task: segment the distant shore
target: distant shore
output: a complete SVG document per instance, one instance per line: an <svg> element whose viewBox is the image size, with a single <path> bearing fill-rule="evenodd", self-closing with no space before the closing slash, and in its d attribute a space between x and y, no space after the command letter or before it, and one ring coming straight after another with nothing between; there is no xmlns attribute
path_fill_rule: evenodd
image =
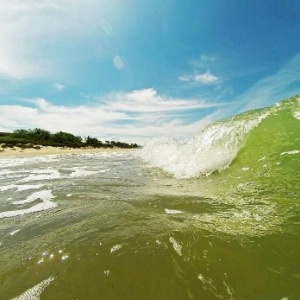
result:
<svg viewBox="0 0 300 300"><path fill-rule="evenodd" d="M19 157L26 156L33 156L52 155L71 154L90 153L113 152L123 152L134 151L134 149L110 148L95 148L91 147L79 148L59 147L45 146L40 146L40 148L39 149L29 148L23 149L18 147L10 148L0 149L0 157L15 156Z"/></svg>

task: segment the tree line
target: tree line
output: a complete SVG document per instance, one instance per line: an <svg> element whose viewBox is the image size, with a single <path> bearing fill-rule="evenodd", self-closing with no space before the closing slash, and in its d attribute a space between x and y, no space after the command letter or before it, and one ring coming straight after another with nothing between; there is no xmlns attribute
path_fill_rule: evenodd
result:
<svg viewBox="0 0 300 300"><path fill-rule="evenodd" d="M16 146L22 148L37 148L41 145L44 146L65 147L80 148L84 147L103 148L139 148L139 145L133 143L129 144L124 142L108 141L103 142L94 137L87 136L84 140L82 137L73 135L73 134L61 131L54 133L52 133L46 130L38 128L33 129L17 129L10 133L0 132L0 144L2 144L2 147L14 147Z"/></svg>

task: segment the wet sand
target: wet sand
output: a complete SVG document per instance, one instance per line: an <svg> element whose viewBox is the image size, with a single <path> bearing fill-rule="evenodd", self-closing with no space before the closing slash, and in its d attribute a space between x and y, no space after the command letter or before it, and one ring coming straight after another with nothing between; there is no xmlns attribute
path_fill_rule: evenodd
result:
<svg viewBox="0 0 300 300"><path fill-rule="evenodd" d="M38 149L30 148L26 149L22 149L18 147L10 148L0 148L0 157L13 156L30 156L51 155L71 154L90 153L106 152L127 151L131 151L135 149L108 148L69 148L45 146L39 146L42 148Z"/></svg>

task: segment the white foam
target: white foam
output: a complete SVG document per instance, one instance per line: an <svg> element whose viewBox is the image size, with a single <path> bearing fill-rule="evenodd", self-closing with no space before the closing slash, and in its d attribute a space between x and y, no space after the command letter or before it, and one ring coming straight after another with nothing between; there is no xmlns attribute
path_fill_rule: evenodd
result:
<svg viewBox="0 0 300 300"><path fill-rule="evenodd" d="M242 171L247 171L251 168L247 167L244 167L243 166Z"/></svg>
<svg viewBox="0 0 300 300"><path fill-rule="evenodd" d="M172 214L173 215L178 214L182 214L183 212L179 210L165 209L165 212L168 214Z"/></svg>
<svg viewBox="0 0 300 300"><path fill-rule="evenodd" d="M0 187L0 191L6 191L14 188L16 186L12 184L10 185Z"/></svg>
<svg viewBox="0 0 300 300"><path fill-rule="evenodd" d="M25 200L14 201L13 204L17 205L21 205L33 202L34 201L39 199L46 202L46 201L50 201L53 197L51 190L43 190L36 192L27 197Z"/></svg>
<svg viewBox="0 0 300 300"><path fill-rule="evenodd" d="M297 112L293 112L295 113L293 114L295 118L300 120L300 111L295 111Z"/></svg>
<svg viewBox="0 0 300 300"><path fill-rule="evenodd" d="M12 232L8 233L12 236L14 235L20 231L20 229L19 229L17 230L16 230Z"/></svg>
<svg viewBox="0 0 300 300"><path fill-rule="evenodd" d="M182 256L182 246L174 239L176 238L170 237L169 240L177 254L180 256Z"/></svg>
<svg viewBox="0 0 300 300"><path fill-rule="evenodd" d="M283 152L279 155L288 155L299 154L300 152L300 150L293 150L291 151Z"/></svg>
<svg viewBox="0 0 300 300"><path fill-rule="evenodd" d="M21 191L33 189L39 189L44 186L41 184L37 184L35 185L16 185L17 191Z"/></svg>
<svg viewBox="0 0 300 300"><path fill-rule="evenodd" d="M118 244L114 246L113 246L110 251L112 253L116 252L117 251L122 248L122 245Z"/></svg>
<svg viewBox="0 0 300 300"><path fill-rule="evenodd" d="M49 278L43 281L32 288L26 291L22 294L19 296L12 299L10 300L39 300L42 293L46 287L50 285L50 284L54 279L54 277L49 277Z"/></svg>
<svg viewBox="0 0 300 300"><path fill-rule="evenodd" d="M257 160L260 161L267 159L266 158L266 156L263 157Z"/></svg>
<svg viewBox="0 0 300 300"><path fill-rule="evenodd" d="M237 119L213 124L205 128L196 136L185 142L177 142L170 138L161 138L150 141L136 154L145 160L155 167L159 167L172 174L177 178L188 178L206 175L210 174L228 167L239 151L244 145L248 133L255 127L265 118L269 115L269 111L258 116L252 116L242 120Z"/></svg>
<svg viewBox="0 0 300 300"><path fill-rule="evenodd" d="M95 174L108 172L110 169L101 170L93 171L84 169L84 167L75 167L71 169L75 170L71 173L70 177L81 177L90 176Z"/></svg>
<svg viewBox="0 0 300 300"><path fill-rule="evenodd" d="M18 205L27 204L39 199L43 202L35 205L27 209L23 209L10 211L1 212L0 215L0 219L2 218L6 218L18 216L22 216L23 215L46 210L56 207L57 207L57 203L51 201L54 197L51 190L43 190L38 192L34 193L27 197L27 199L13 202L13 204Z"/></svg>
<svg viewBox="0 0 300 300"><path fill-rule="evenodd" d="M57 160L60 158L56 155L49 155L45 156L41 156L25 157L11 157L1 158L1 166L4 168L24 165L33 163L48 162L52 162Z"/></svg>
<svg viewBox="0 0 300 300"><path fill-rule="evenodd" d="M33 189L38 189L42 187L43 185L38 184L36 185L18 185L13 184L9 185L0 187L0 191L5 191L13 189L17 189L18 193L20 191L23 191Z"/></svg>
<svg viewBox="0 0 300 300"><path fill-rule="evenodd" d="M42 181L55 179L59 179L61 176L58 170L49 168L51 169L42 169L44 170L39 169L35 169L30 171L30 175L27 177L19 181L20 182L40 181Z"/></svg>

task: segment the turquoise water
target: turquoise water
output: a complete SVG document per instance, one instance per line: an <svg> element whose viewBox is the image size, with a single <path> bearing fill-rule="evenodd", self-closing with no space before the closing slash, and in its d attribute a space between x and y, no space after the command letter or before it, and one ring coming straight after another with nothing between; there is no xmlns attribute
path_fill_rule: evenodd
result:
<svg viewBox="0 0 300 300"><path fill-rule="evenodd" d="M298 299L300 295L300 114L299 97L294 97L269 108L250 112L209 125L188 141L180 142L165 138L152 141L141 150L131 152L49 156L14 158L0 158L0 299L69 299Z"/></svg>

